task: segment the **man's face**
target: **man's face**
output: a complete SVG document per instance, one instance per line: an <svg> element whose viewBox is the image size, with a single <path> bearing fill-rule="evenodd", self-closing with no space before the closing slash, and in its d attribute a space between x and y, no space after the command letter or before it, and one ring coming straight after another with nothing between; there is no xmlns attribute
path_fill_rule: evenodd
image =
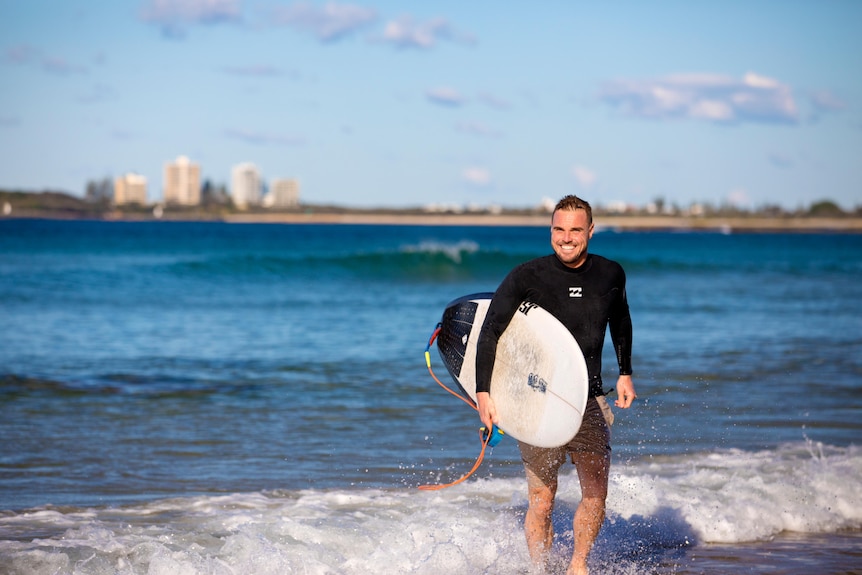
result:
<svg viewBox="0 0 862 575"><path fill-rule="evenodd" d="M554 251L559 260L566 266L574 268L581 266L586 261L588 244L593 234L593 225L587 221L587 212L581 208L574 210L558 210L553 214L551 230L551 243Z"/></svg>

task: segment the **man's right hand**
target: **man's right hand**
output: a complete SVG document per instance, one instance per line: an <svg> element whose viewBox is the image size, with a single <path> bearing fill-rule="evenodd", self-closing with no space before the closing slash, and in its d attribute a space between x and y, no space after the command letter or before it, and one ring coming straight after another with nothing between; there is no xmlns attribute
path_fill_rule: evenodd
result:
<svg viewBox="0 0 862 575"><path fill-rule="evenodd" d="M477 408L480 419L485 427L490 430L499 420L494 402L489 393L487 392L479 392L477 395Z"/></svg>

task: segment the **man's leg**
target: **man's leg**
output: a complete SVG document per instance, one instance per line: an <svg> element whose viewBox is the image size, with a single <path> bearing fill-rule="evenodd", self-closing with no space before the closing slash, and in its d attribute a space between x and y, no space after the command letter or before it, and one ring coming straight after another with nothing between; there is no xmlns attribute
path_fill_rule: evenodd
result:
<svg viewBox="0 0 862 575"><path fill-rule="evenodd" d="M582 494L582 498L574 517L574 549L571 563L566 575L588 575L587 558L600 530L605 517L605 503L607 495L611 454L610 445L610 427L613 417L604 397L589 399L579 432L570 444L572 461L578 474Z"/></svg>
<svg viewBox="0 0 862 575"><path fill-rule="evenodd" d="M527 544L531 559L534 565L544 567L547 562L553 541L554 533L552 519L552 514L557 486L556 477L551 481L543 481L528 468L526 472L528 484L528 508L526 513L524 526Z"/></svg>
<svg viewBox="0 0 862 575"><path fill-rule="evenodd" d="M554 536L552 517L555 496L558 484L558 471L566 459L565 448L539 448L519 442L522 459L525 465L528 493L528 507L525 518L524 528L529 553L533 563L537 568L542 569L546 567Z"/></svg>
<svg viewBox="0 0 862 575"><path fill-rule="evenodd" d="M573 461L576 467L579 478L582 494L582 499L576 511L573 524L574 532L574 550L570 566L566 575L588 575L587 557L598 535L605 517L605 503L607 494L610 462L610 456L590 453L578 453L573 455Z"/></svg>

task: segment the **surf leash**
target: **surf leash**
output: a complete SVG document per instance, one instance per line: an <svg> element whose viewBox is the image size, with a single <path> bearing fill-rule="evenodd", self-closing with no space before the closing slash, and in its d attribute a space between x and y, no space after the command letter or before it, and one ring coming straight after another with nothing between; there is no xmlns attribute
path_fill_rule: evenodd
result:
<svg viewBox="0 0 862 575"><path fill-rule="evenodd" d="M431 366L430 349L442 329L442 324L438 323L429 340L426 346L424 354L427 368L433 379L445 390L449 393L468 404L472 408L478 411L476 404L470 399L465 397L461 394L454 391L441 382L434 373Z"/></svg>
<svg viewBox="0 0 862 575"><path fill-rule="evenodd" d="M481 451L472 468L464 475L451 483L441 484L420 485L418 489L425 491L432 491L441 490L461 483L470 477L480 466L484 458L487 447L493 447L497 445L505 433L493 424L490 434L485 426L479 429L481 444ZM456 392L447 386L436 376L431 366L430 353L430 349L440 332L443 324L438 323L435 329L429 339L424 352L426 363L428 370L433 379L445 390L452 395L463 401L473 409L478 412L477 406L473 401L461 394Z"/></svg>

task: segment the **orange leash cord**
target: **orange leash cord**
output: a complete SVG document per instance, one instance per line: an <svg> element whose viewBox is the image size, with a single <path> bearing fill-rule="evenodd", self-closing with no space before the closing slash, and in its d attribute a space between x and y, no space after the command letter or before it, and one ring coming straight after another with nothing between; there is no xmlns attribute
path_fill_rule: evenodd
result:
<svg viewBox="0 0 862 575"><path fill-rule="evenodd" d="M482 440L482 447L479 456L470 471L460 478L453 482L445 484L421 485L417 488L424 491L432 491L441 490L461 483L470 477L480 466L484 458L485 452L492 435L489 433L483 435L484 427L480 432L480 437ZM438 324L431 336L425 350L425 359L428 370L434 380L445 390L449 393L468 404L474 410L478 411L476 404L462 395L454 391L441 382L434 373L431 367L430 354L430 348L441 330L441 325Z"/></svg>

